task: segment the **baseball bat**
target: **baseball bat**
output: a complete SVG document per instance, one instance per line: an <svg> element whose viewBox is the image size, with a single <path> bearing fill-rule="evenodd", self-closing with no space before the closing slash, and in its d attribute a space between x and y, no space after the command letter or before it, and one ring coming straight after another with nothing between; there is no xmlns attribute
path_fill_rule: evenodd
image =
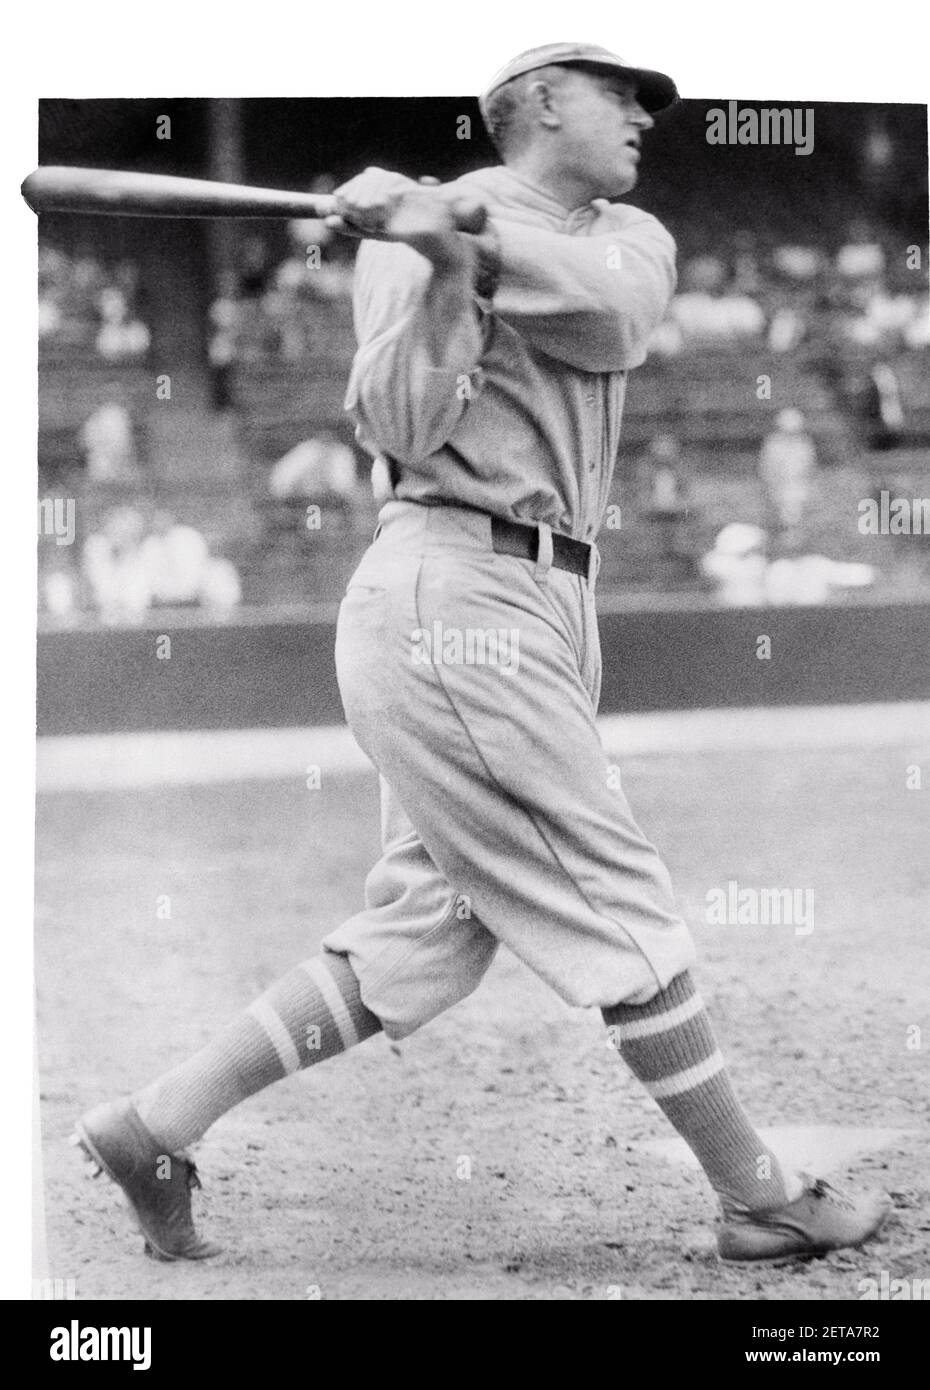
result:
<svg viewBox="0 0 930 1390"><path fill-rule="evenodd" d="M337 211L335 198L331 195L281 190L178 176L66 166L41 166L26 178L21 187L22 196L34 213L63 212L128 216L192 218L323 218ZM487 214L484 208L468 199L452 203L454 221L461 232L482 232Z"/></svg>
<svg viewBox="0 0 930 1390"><path fill-rule="evenodd" d="M329 195L295 192L178 176L66 166L43 166L31 173L22 184L22 196L34 213L64 212L126 216L214 218L322 218L336 211L334 198Z"/></svg>

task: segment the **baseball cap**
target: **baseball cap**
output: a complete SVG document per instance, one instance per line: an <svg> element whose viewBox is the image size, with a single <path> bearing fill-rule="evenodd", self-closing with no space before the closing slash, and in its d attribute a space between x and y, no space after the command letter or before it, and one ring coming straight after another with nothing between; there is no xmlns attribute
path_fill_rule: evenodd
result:
<svg viewBox="0 0 930 1390"><path fill-rule="evenodd" d="M529 72L554 64L592 68L621 73L637 83L637 98L646 110L653 113L671 105L679 99L676 85L670 77L660 72L632 65L617 55L598 45L565 42L550 44L528 50L516 56L496 73L479 98L479 105L483 118L487 119L487 104L492 95L504 84Z"/></svg>

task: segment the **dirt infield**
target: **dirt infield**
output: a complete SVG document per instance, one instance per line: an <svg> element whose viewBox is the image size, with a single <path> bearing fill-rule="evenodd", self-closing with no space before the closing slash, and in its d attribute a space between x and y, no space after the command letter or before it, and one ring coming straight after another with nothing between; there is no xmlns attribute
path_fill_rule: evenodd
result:
<svg viewBox="0 0 930 1390"><path fill-rule="evenodd" d="M906 767L917 761L930 779L930 746L851 752L740 752L630 758L623 764L626 790L644 828L663 851L701 952L698 975L739 1088L759 1124L888 1125L906 1136L839 1176L886 1186L896 1208L880 1240L859 1251L773 1269L724 1269L712 1253L714 1203L701 1175L652 1157L638 1145L672 1132L608 1045L597 1014L569 1010L509 955L501 954L478 993L398 1047L377 1036L351 1054L273 1087L220 1121L196 1150L205 1191L194 1198L202 1226L226 1251L206 1265L160 1265L145 1259L112 1185L88 1180L66 1139L76 1113L176 1062L295 961L313 953L322 934L359 904L364 873L377 851L377 788L370 774L327 777L315 792L300 781L45 795L39 801L36 972L50 1277L75 1280L78 1299L858 1299L861 1279L930 1277L928 1177L930 1018L927 1014L928 790L907 790ZM732 880L748 886L813 889L816 918L809 934L787 925L707 925L706 892Z"/></svg>

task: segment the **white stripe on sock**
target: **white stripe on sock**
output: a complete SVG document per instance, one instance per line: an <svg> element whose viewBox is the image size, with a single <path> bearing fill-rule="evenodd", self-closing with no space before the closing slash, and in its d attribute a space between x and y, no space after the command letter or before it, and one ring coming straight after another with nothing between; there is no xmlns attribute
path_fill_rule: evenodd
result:
<svg viewBox="0 0 930 1390"><path fill-rule="evenodd" d="M360 1037L354 1021L343 997L332 975L318 959L314 958L299 965L305 971L322 995L338 1032L344 1051L359 1043Z"/></svg>
<svg viewBox="0 0 930 1390"><path fill-rule="evenodd" d="M725 1060L718 1049L711 1056L695 1066L656 1081L644 1083L650 1094L656 1099L671 1097L693 1089L726 1068Z"/></svg>
<svg viewBox="0 0 930 1390"><path fill-rule="evenodd" d="M277 1054L286 1076L300 1070L301 1061L297 1050L285 1025L270 1004L263 998L258 998L245 1010L263 1027Z"/></svg>
<svg viewBox="0 0 930 1390"><path fill-rule="evenodd" d="M700 995L696 994L679 1006L660 1014L617 1025L619 1036L622 1043L672 1030L701 1012L704 1006Z"/></svg>

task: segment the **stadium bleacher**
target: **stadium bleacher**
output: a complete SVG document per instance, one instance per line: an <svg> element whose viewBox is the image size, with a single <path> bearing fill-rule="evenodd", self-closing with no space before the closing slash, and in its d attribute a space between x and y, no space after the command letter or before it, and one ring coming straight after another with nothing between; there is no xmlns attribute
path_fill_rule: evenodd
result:
<svg viewBox="0 0 930 1390"><path fill-rule="evenodd" d="M355 344L347 293L310 294L292 277L271 282L273 295L251 292L236 309L237 328L224 385L230 409L211 411L207 363L188 370L184 406L159 411L151 353L108 361L94 350L92 334L85 324L82 343L43 340L39 366L39 458L42 486L82 498L83 532L99 524L108 507L137 498L156 502L202 530L239 569L246 604L336 601L374 524L375 508L367 483L368 461L357 448L342 402ZM909 344L897 328L870 342L857 341L857 329L869 306L868 292L851 291L832 268L831 254L817 250L823 268L811 283L788 285L777 270L777 245L762 249L747 235L742 244L765 327L740 339L681 340L673 351L656 351L630 378L613 499L622 508L622 530L602 535L602 588L634 592L695 589L703 586L695 562L722 526L733 520L766 523L757 472L759 449L785 407L801 410L818 453L817 499L805 524L807 546L835 558L852 559L869 553L854 533L836 524L836 506L846 510L882 480L897 478L930 488L925 450L930 441L930 350ZM352 508L323 498L326 523L314 532L300 525L299 508L270 498L267 481L273 464L296 445L327 432L355 449L360 491ZM659 434L676 439L688 495L672 556L635 484L638 462ZM86 476L80 432L92 411L116 400L130 417L137 477L102 483ZM873 372L878 362L891 369L901 409L900 425L876 446ZM766 333L779 306L789 303L803 328L792 350L774 351ZM914 561L900 552L886 557L891 579L900 554L904 584L914 585ZM874 293L915 287L898 272L872 287ZM930 572L924 560L916 581L930 590ZM732 269L722 265L721 295Z"/></svg>

